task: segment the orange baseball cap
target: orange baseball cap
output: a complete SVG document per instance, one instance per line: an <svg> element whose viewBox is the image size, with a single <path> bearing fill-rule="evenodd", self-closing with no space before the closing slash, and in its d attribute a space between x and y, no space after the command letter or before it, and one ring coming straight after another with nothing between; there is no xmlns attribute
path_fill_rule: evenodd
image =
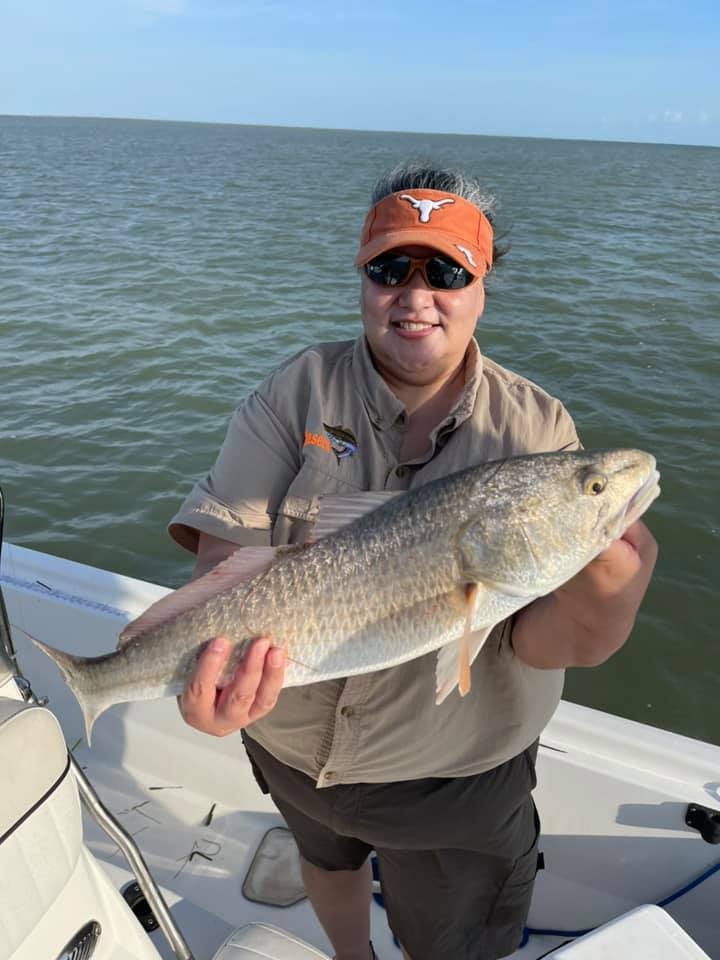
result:
<svg viewBox="0 0 720 960"><path fill-rule="evenodd" d="M402 245L425 245L444 253L460 264L475 276L483 276L492 266L493 233L492 227L486 216L473 205L458 195L437 190L419 189L397 192L385 197L372 207L366 217L360 236L360 248L354 262L356 266L362 266L380 254Z"/></svg>

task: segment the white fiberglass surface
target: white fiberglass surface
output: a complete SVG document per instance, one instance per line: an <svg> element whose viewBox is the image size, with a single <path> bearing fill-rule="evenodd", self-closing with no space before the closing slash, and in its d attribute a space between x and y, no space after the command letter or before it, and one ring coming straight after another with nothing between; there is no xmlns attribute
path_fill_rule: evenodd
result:
<svg viewBox="0 0 720 960"><path fill-rule="evenodd" d="M135 838L199 959L210 956L231 929L257 919L287 929L330 954L330 947L306 902L288 908L266 907L244 900L240 888L264 832L283 822L271 802L256 788L238 736L215 741L184 726L172 700L114 706L97 721L91 751L84 744L80 711L53 665L26 639L28 634L74 653L97 654L112 650L121 626L164 592L163 588L5 545L2 579L22 668L60 719L67 739L106 804ZM567 939L564 934L595 926L644 903L657 903L720 861L720 848L705 843L683 821L688 801L720 808L720 749L564 702L541 738L536 799L542 818L546 869L539 874L528 926L561 931L557 936L534 936L515 957L532 960ZM720 921L715 907L720 897L720 872L668 907L668 911L711 956L720 956ZM88 846L120 884L129 877L120 854L93 823L85 825ZM379 956L385 960L401 957L388 932L382 907L373 903L373 936ZM160 934L152 934L157 947L165 951Z"/></svg>

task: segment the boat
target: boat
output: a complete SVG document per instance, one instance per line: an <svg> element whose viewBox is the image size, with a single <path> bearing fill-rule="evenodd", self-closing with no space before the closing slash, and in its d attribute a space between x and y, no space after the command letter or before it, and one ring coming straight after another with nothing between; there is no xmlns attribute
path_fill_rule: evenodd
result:
<svg viewBox="0 0 720 960"><path fill-rule="evenodd" d="M89 749L79 708L54 665L30 642L33 637L76 654L95 655L113 650L121 627L169 590L164 587L8 543L2 549L0 579L9 628L0 679L0 960L176 959L183 960L306 960L329 957L332 950L303 893L295 844L273 802L258 791L238 736L213 739L184 725L173 699L116 705L98 718ZM544 868L539 872L525 936L513 956L516 960L614 958L720 958L720 747L564 701L541 736L535 797L542 819ZM380 960L400 960L401 953L387 925L380 883L376 882L371 910L372 940Z"/></svg>

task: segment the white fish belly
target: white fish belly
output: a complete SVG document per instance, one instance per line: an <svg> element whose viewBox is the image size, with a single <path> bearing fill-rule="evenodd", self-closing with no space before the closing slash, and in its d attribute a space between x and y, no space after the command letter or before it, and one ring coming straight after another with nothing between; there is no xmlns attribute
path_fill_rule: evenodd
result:
<svg viewBox="0 0 720 960"><path fill-rule="evenodd" d="M320 639L315 643L288 643L287 648L288 662L286 668L284 686L294 686L385 669L437 650L460 637L465 628L466 611L462 592L457 591L418 603L341 639L334 638ZM528 603L528 599L507 596L486 590L474 610L470 628L476 630L498 623Z"/></svg>

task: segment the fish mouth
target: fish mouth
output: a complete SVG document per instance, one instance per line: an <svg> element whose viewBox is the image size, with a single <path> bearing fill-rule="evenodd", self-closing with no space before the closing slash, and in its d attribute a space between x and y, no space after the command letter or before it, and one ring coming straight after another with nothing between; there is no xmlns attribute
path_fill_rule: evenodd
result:
<svg viewBox="0 0 720 960"><path fill-rule="evenodd" d="M660 493L659 479L660 475L658 469L653 469L629 500L617 518L616 525L617 532L614 539L621 537L628 527L641 517Z"/></svg>

